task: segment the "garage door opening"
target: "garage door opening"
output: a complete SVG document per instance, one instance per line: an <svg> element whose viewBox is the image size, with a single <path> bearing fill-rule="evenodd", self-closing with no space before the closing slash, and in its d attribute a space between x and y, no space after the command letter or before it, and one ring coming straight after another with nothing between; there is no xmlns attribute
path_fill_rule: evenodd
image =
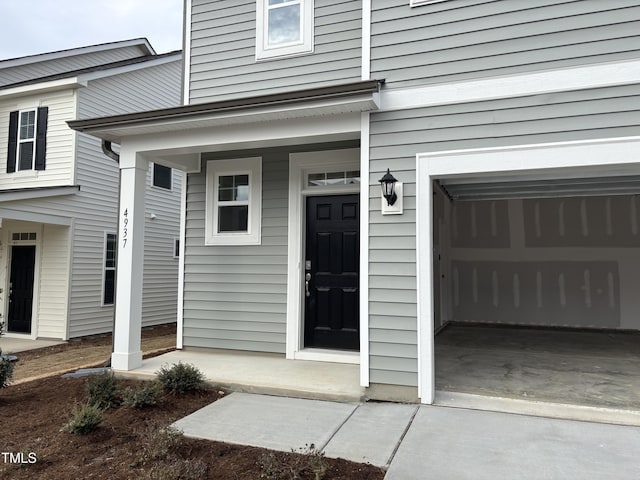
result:
<svg viewBox="0 0 640 480"><path fill-rule="evenodd" d="M441 179L433 183L433 292L435 371L435 390L440 391L640 411L640 277L640 176L490 182L459 179Z"/></svg>

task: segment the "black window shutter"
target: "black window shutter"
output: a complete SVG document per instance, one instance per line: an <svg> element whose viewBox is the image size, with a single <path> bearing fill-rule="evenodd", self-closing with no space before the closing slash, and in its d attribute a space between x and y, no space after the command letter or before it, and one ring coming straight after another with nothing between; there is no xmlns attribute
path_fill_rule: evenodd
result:
<svg viewBox="0 0 640 480"><path fill-rule="evenodd" d="M18 127L19 111L14 111L10 113L9 125L8 146L7 164L6 171L7 173L11 173L15 172L16 168L16 158L18 138Z"/></svg>
<svg viewBox="0 0 640 480"><path fill-rule="evenodd" d="M39 107L37 114L36 143L36 147L35 170L45 170L46 162L46 140L48 117L48 107Z"/></svg>

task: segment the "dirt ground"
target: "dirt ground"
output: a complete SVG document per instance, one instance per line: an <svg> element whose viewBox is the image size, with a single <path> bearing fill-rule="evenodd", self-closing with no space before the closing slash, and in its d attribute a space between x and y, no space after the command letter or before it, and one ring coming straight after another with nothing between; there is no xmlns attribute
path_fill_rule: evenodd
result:
<svg viewBox="0 0 640 480"><path fill-rule="evenodd" d="M15 480L60 478L65 479L192 479L249 480L261 478L315 480L314 474L308 470L297 478L291 475L265 477L261 463L277 463L288 468L305 463L309 457L292 454L276 453L262 449L180 437L172 444L163 430L174 421L216 400L225 393L214 388L201 392L177 396L164 394L157 406L141 409L133 409L123 406L106 410L103 421L96 431L84 436L61 431L75 407L86 402L86 378L64 379L57 372L83 367L101 365L108 357L111 346L110 336L101 336L29 352L21 352L16 368L17 382L0 391L0 479ZM385 472L377 467L332 459L324 459L327 469L323 480L382 480ZM175 326L143 332L143 352L171 349L175 341ZM119 380L120 390L137 385L136 380ZM26 379L45 376L36 380Z"/></svg>
<svg viewBox="0 0 640 480"><path fill-rule="evenodd" d="M14 384L48 376L55 373L82 368L101 366L109 359L112 346L112 339L110 334L82 338L72 340L63 344L17 353L18 359L14 367ZM142 333L142 352L147 356L165 352L175 349L176 341L176 324L169 324L160 326L143 328Z"/></svg>

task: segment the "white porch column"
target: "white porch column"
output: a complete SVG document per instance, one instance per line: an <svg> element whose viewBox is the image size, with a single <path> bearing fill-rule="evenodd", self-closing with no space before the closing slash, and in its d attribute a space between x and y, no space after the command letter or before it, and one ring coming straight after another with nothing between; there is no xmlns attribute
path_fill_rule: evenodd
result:
<svg viewBox="0 0 640 480"><path fill-rule="evenodd" d="M149 163L134 151L128 151L123 147L120 157L120 205L118 219L118 236L117 277L114 346L111 362L112 368L118 370L131 370L142 366L141 333L144 249L145 191L147 174Z"/></svg>

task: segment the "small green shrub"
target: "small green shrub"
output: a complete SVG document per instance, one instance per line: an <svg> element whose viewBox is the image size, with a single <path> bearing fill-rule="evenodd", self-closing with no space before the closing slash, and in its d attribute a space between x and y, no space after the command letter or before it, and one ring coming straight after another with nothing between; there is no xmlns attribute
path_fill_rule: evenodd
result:
<svg viewBox="0 0 640 480"><path fill-rule="evenodd" d="M204 385L204 374L197 368L190 364L185 364L179 362L169 367L163 366L157 373L158 380L162 385L165 391L172 393L183 393L189 391L201 390Z"/></svg>
<svg viewBox="0 0 640 480"><path fill-rule="evenodd" d="M87 434L93 432L103 420L102 410L95 405L91 404L83 404L85 405L76 406L69 420L62 430L76 434Z"/></svg>
<svg viewBox="0 0 640 480"><path fill-rule="evenodd" d="M109 372L104 372L106 373L95 375L91 375L86 382L86 390L88 397L88 403L96 406L99 408L106 409L117 406L120 403L117 395L117 381L113 373Z"/></svg>
<svg viewBox="0 0 640 480"><path fill-rule="evenodd" d="M123 398L123 404L128 407L133 408L144 408L150 406L156 405L162 393L162 385L156 381L147 381L143 382L135 388L127 388L124 393Z"/></svg>
<svg viewBox="0 0 640 480"><path fill-rule="evenodd" d="M10 384L13 377L13 364L10 360L0 358L0 388L6 387ZM2 353L0 349L0 356Z"/></svg>
<svg viewBox="0 0 640 480"><path fill-rule="evenodd" d="M303 478L308 478L309 474L313 475L315 480L322 480L326 474L327 466L323 453L316 448L314 444L306 446L298 451L292 450L292 453L278 452L268 452L260 456L257 463L261 470L261 478L269 480L299 480Z"/></svg>

